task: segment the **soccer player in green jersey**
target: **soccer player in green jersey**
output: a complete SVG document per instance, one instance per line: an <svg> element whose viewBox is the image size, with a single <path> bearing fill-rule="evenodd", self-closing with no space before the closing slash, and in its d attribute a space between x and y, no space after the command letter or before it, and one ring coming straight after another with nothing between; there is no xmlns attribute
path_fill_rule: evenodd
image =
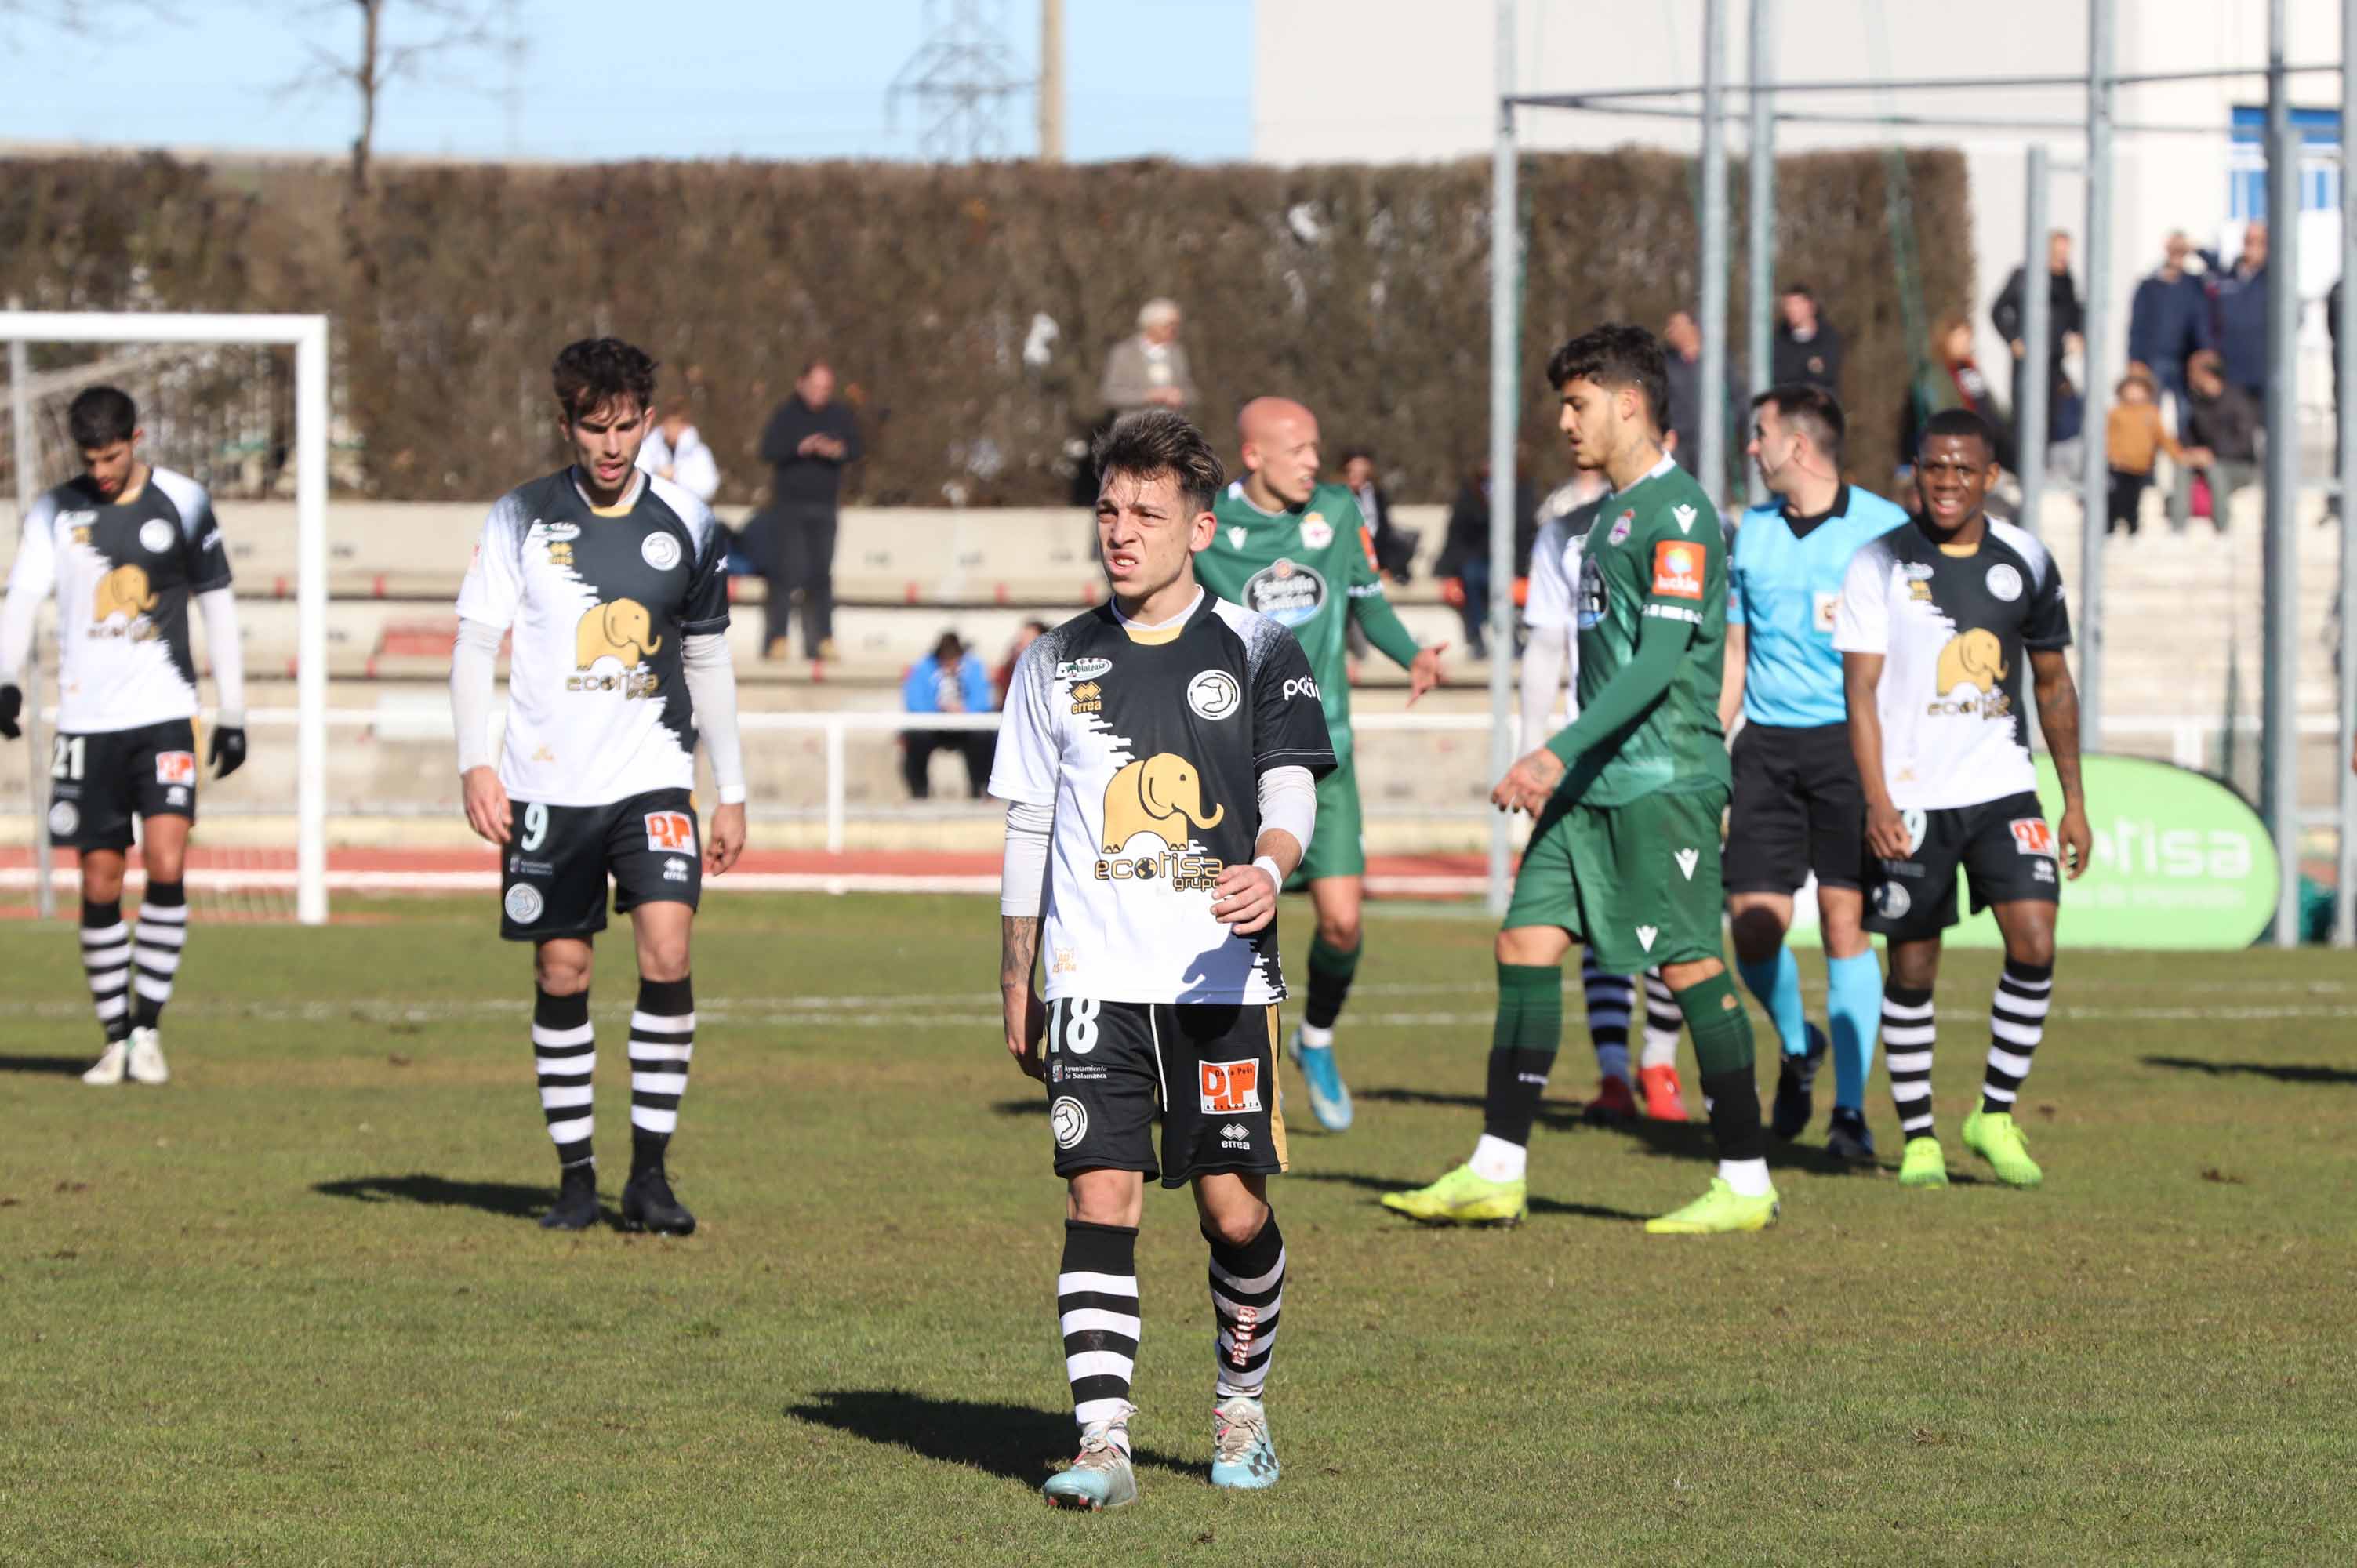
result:
<svg viewBox="0 0 2357 1568"><path fill-rule="evenodd" d="M1662 346L1643 328L1612 324L1571 339L1553 355L1548 378L1563 397L1560 422L1579 468L1603 471L1613 485L1583 553L1577 596L1579 719L1512 767L1491 795L1499 809L1529 811L1536 820L1496 947L1500 996L1488 1075L1484 1132L1470 1161L1422 1189L1385 1196L1384 1206L1428 1223L1513 1224L1527 1216L1526 1146L1561 1036L1563 961L1573 940L1584 940L1607 973L1634 973L1657 964L1691 1032L1720 1158L1717 1176L1703 1197L1646 1225L1652 1234L1702 1234L1760 1230L1774 1219L1779 1203L1767 1167L1749 1022L1723 962L1718 823L1729 792L1729 766L1717 712L1726 637L1727 558L1717 508L1706 491L1663 451L1666 381Z"/></svg>
<svg viewBox="0 0 2357 1568"><path fill-rule="evenodd" d="M1440 682L1441 644L1422 650L1386 600L1361 512L1347 488L1319 482L1319 431L1311 411L1292 400L1264 396L1246 404L1238 416L1244 478L1226 487L1214 503L1215 538L1196 558L1196 573L1214 595L1271 618L1291 629L1307 653L1339 765L1317 782L1319 826L1291 886L1307 885L1317 918L1304 1014L1289 1045L1320 1127L1339 1133L1352 1123L1352 1103L1333 1054L1333 1031L1361 960L1364 851L1354 766L1346 657L1347 621L1355 621L1373 645L1411 674L1410 704Z"/></svg>

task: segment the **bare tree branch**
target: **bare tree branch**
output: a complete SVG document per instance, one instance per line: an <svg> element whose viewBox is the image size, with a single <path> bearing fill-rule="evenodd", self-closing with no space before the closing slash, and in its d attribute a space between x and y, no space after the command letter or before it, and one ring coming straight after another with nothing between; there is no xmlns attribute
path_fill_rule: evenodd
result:
<svg viewBox="0 0 2357 1568"><path fill-rule="evenodd" d="M447 69L450 62L468 57L511 53L522 48L521 41L507 35L493 20L502 8L493 0L327 0L300 8L306 16L358 21L358 35L341 48L305 38L312 64L279 86L281 98L303 96L328 88L351 91L356 100L358 124L351 150L351 179L356 195L368 191L380 109L385 89L394 81L422 80L429 74L466 81ZM0 0L1 6L25 0Z"/></svg>

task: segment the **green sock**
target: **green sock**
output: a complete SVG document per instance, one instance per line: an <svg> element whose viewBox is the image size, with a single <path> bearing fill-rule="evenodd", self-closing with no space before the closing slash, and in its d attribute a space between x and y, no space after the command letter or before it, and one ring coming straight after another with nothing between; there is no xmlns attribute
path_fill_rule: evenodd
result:
<svg viewBox="0 0 2357 1568"><path fill-rule="evenodd" d="M1499 999L1485 1101L1485 1133L1517 1145L1527 1145L1551 1069L1560 1045L1563 1015L1561 967L1515 965L1498 963Z"/></svg>
<svg viewBox="0 0 2357 1568"><path fill-rule="evenodd" d="M1699 1066L1699 1085L1709 1105L1710 1120L1721 1160L1744 1160L1765 1157L1765 1144L1755 1078L1753 1031L1731 977L1724 972L1676 993L1676 998L1692 1036Z"/></svg>
<svg viewBox="0 0 2357 1568"><path fill-rule="evenodd" d="M1314 939L1308 958L1309 982L1303 1016L1304 1024L1314 1029L1330 1029L1340 1013L1355 974L1363 946L1344 950L1329 946L1322 938Z"/></svg>

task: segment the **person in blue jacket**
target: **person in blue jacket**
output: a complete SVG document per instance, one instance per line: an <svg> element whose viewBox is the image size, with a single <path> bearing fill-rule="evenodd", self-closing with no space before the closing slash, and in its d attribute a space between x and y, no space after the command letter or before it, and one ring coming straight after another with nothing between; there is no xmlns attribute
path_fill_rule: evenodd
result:
<svg viewBox="0 0 2357 1568"><path fill-rule="evenodd" d="M952 631L944 631L931 652L911 664L902 688L904 709L911 714L993 712L995 689L980 658ZM928 768L933 751L945 748L959 751L965 759L970 798L983 797L995 753L995 734L985 729L909 729L904 732L903 774L913 800L929 799Z"/></svg>

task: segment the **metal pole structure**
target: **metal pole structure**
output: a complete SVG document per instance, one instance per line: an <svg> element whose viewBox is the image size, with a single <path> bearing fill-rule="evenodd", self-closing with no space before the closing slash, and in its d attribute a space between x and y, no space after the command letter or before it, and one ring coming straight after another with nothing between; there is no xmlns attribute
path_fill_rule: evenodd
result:
<svg viewBox="0 0 2357 1568"><path fill-rule="evenodd" d="M1726 422L1727 296L1730 220L1727 184L1726 123L1724 113L1727 0L1704 0L1704 85L1700 167L1702 185L1700 311L1701 357L1699 369L1698 452L1694 455L1695 470L1715 507L1723 506L1728 495Z"/></svg>
<svg viewBox="0 0 2357 1568"><path fill-rule="evenodd" d="M2052 332L2050 297L2043 280L2050 220L2049 148L2043 144L2032 144L2027 153L2026 181L2022 374L2017 411L2017 461L2022 495L2019 523L2034 534L2041 534L2051 378L2042 369L2050 362Z"/></svg>
<svg viewBox="0 0 2357 1568"><path fill-rule="evenodd" d="M2357 134L2357 74L2344 66L2341 82L2341 307L2335 381L2341 533L2340 613L2340 723L2333 765L2339 779L2335 946L2357 946L2357 768L2351 765L2357 757L2357 638L2352 635L2352 622L2357 622L2357 322L2351 321L2349 290L2357 284L2357 177L2349 148ZM2357 38L2357 0L2342 0L2343 58Z"/></svg>
<svg viewBox="0 0 2357 1568"><path fill-rule="evenodd" d="M2297 706L2298 575L2296 517L2298 477L2297 369L2298 296L2298 145L2291 126L2284 78L2271 70L2268 105L2268 267L2265 483L2263 724L2261 805L2276 843L2282 870L2272 940L2279 948L2293 947L2298 940L2299 838ZM2270 0L2270 65L2278 67L2284 59L2287 0Z"/></svg>
<svg viewBox="0 0 2357 1568"><path fill-rule="evenodd" d="M1774 0L1750 0L1748 81L1749 91L1747 327L1745 392L1753 397L1768 390L1772 381L1776 198L1773 96L1769 85L1773 74ZM1754 466L1746 464L1748 500L1754 506L1767 503L1767 490ZM1749 409L1745 409L1738 429L1748 429Z"/></svg>
<svg viewBox="0 0 2357 1568"><path fill-rule="evenodd" d="M297 919L307 925L325 924L328 914L326 873L327 709L328 677L327 652L328 440L329 402L327 317L308 317L296 343L298 634L297 651Z"/></svg>
<svg viewBox="0 0 2357 1568"><path fill-rule="evenodd" d="M29 645L22 674L24 701L22 726L27 746L27 780L35 866L35 908L39 918L52 918L56 913L52 853L47 826L48 765L41 731L43 691L37 639ZM18 523L28 514L37 492L35 441L32 425L29 356L27 342L13 338L9 344L13 444ZM12 296L7 303L11 312L21 307L20 301Z"/></svg>
<svg viewBox="0 0 2357 1568"><path fill-rule="evenodd" d="M2103 749L2104 633L2104 571L2108 480L2106 424L2102 413L2109 398L2108 309L2111 293L2113 140L2112 132L2116 0L2089 0L2090 23L2084 274L2083 366L2081 497L2083 503L2083 544L2080 564L2079 687L2082 744L2088 752Z"/></svg>
<svg viewBox="0 0 2357 1568"><path fill-rule="evenodd" d="M1065 156L1064 132L1064 83L1063 0L1041 0L1041 53L1038 88L1039 161L1048 164L1063 163Z"/></svg>
<svg viewBox="0 0 2357 1568"><path fill-rule="evenodd" d="M1496 61L1499 109L1494 154L1491 250L1491 572L1489 614L1491 779L1501 779L1515 760L1511 717L1514 708L1512 596L1517 484L1515 444L1519 422L1519 227L1515 116L1509 96L1515 88L1516 0L1496 0ZM1503 915L1510 895L1511 818L1501 813L1492 818L1489 848L1488 904L1492 915Z"/></svg>

